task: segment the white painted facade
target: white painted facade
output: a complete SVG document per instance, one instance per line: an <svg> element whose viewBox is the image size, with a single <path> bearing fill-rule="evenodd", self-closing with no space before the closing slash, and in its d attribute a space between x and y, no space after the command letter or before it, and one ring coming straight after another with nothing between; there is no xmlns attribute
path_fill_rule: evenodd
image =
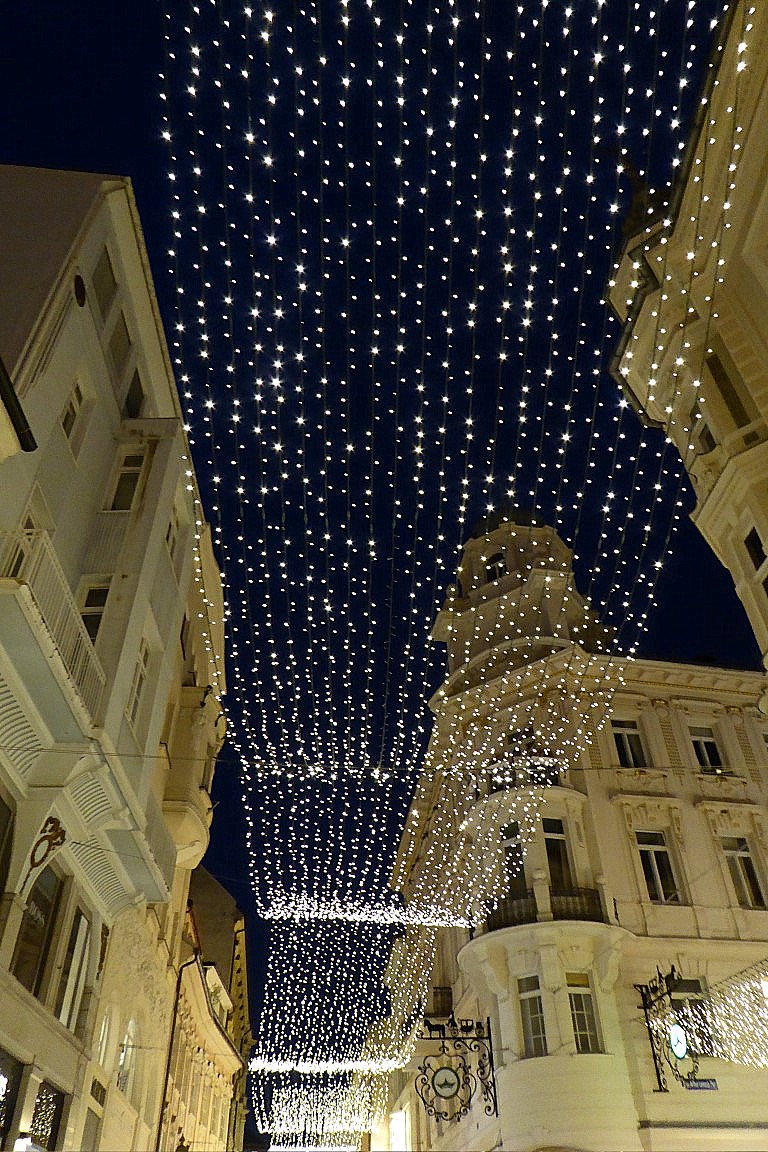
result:
<svg viewBox="0 0 768 1152"><path fill-rule="evenodd" d="M105 176L0 167L0 351L38 447L0 462L0 874L3 892L0 913L0 1146L9 1148L29 1134L42 1148L144 1150L157 1147L189 877L208 845L213 769L223 737L223 607L221 585L206 525L201 523L192 466L130 182Z"/></svg>
<svg viewBox="0 0 768 1152"><path fill-rule="evenodd" d="M757 708L767 683L762 673L610 657L571 580L568 550L544 524L513 524L501 516L466 544L458 587L451 590L434 633L448 643L449 673L434 699L435 727L426 766L432 778L417 789L398 865L401 889L410 908L425 886L438 893L440 875L458 876L436 901L442 909L472 909L475 927L438 928L431 986L422 1005L435 1039L418 1040L410 1065L390 1077L388 1113L369 1145L374 1150L549 1152L680 1152L768 1148L767 1072L702 1053L696 1079L718 1087L685 1088L672 1069L686 1077L693 1066L662 1047L658 1080L637 986L674 969L690 996L707 992L768 955L768 721ZM444 1063L459 1068L451 1046L451 1011L459 1029L490 1020L499 1113L487 1115L478 1089L464 1118L437 1122L415 1090L419 1064L440 1054L441 1030L449 1041ZM539 753L520 753L521 715L535 734L556 732L560 750L538 765L548 781L533 787L530 773ZM541 818L523 857L523 873L516 877L522 798L537 806ZM435 767L473 762L474 793L460 796L455 774ZM600 705L589 719L586 667ZM393 1003L397 1003L395 958L390 969ZM396 945L401 973L408 943ZM408 929L426 940L430 929Z"/></svg>
<svg viewBox="0 0 768 1152"><path fill-rule="evenodd" d="M732 576L764 658L768 662L768 384L768 251L765 244L768 216L768 8L743 0L726 7L723 28L688 156L672 206L663 215L648 210L627 242L609 296L624 327L613 370L632 405L650 425L663 428L679 451L697 497L692 520Z"/></svg>

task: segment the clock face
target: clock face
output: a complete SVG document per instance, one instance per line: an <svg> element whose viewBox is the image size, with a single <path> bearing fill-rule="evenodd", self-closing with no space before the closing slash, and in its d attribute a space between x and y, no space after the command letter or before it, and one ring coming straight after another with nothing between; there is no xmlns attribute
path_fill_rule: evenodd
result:
<svg viewBox="0 0 768 1152"><path fill-rule="evenodd" d="M460 1087L460 1082L459 1077L453 1068L446 1066L441 1066L435 1072L432 1078L432 1087L435 1095L443 1099L451 1099L458 1094Z"/></svg>
<svg viewBox="0 0 768 1152"><path fill-rule="evenodd" d="M674 1055L679 1059L683 1059L686 1055L688 1050L688 1043L685 1031L680 1024L675 1023L670 1026L668 1033L668 1038L669 1046Z"/></svg>

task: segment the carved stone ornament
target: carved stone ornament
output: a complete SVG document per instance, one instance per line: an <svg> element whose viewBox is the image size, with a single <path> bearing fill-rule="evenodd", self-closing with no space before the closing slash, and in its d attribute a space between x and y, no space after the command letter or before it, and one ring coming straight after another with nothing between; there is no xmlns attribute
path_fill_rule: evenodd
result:
<svg viewBox="0 0 768 1152"><path fill-rule="evenodd" d="M28 870L21 886L21 894L23 894L34 873L42 869L64 843L66 839L66 831L57 817L49 816L45 821L35 842L30 850Z"/></svg>

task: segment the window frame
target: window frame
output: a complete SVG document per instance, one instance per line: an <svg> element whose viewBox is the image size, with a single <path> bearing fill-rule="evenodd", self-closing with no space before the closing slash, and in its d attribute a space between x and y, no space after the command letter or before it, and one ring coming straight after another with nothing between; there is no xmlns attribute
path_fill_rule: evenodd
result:
<svg viewBox="0 0 768 1152"><path fill-rule="evenodd" d="M521 1035L523 1042L523 1058L528 1059L538 1058L548 1055L548 1049L544 1011L539 979L538 975L533 974L517 978L517 988L521 1025ZM523 988L525 982L530 982L530 987Z"/></svg>
<svg viewBox="0 0 768 1152"><path fill-rule="evenodd" d="M762 885L747 836L719 836L720 848L725 858L729 876L739 907L748 910L764 910L768 907ZM760 902L756 903L753 898L754 890L758 894ZM726 847L727 841L733 841L737 847ZM752 896L749 889L753 889Z"/></svg>
<svg viewBox="0 0 768 1152"><path fill-rule="evenodd" d="M92 922L85 910L78 903L74 909L67 938L67 945L63 956L55 1007L55 1013L60 1022L71 1031L76 1033L80 1007L88 971L92 933Z"/></svg>
<svg viewBox="0 0 768 1152"><path fill-rule="evenodd" d="M106 511L129 512L133 510L143 481L147 460L147 452L144 444L137 447L125 446L122 450L121 455L113 476ZM130 498L126 499L129 492Z"/></svg>
<svg viewBox="0 0 768 1152"><path fill-rule="evenodd" d="M100 629L107 603L111 584L108 578L87 583L83 588L80 599L81 603L80 614L91 641L95 645ZM92 594L101 592L105 593L103 603L88 604L89 598ZM89 622L95 621L95 625Z"/></svg>
<svg viewBox="0 0 768 1152"><path fill-rule="evenodd" d="M30 889L16 939L9 969L11 973L26 990L39 999L44 982L61 909L65 884L64 879L52 865L48 865L38 873ZM44 877L51 876L55 881L55 886L48 902L48 910L41 937L36 948L36 958L29 984L18 974L17 968L22 961L21 949L27 944L23 935L28 924L36 919L29 910L33 895Z"/></svg>
<svg viewBox="0 0 768 1152"><path fill-rule="evenodd" d="M650 759L647 754L638 721L634 719L617 717L611 719L610 723L614 746L619 762L619 766L624 769L635 769L646 768L650 766Z"/></svg>
<svg viewBox="0 0 768 1152"><path fill-rule="evenodd" d="M569 1006L576 1050L577 1054L589 1054L602 1053L603 1047L591 981L588 973L566 972L566 986L569 998ZM582 1017L584 1026L580 1026Z"/></svg>
<svg viewBox="0 0 768 1152"><path fill-rule="evenodd" d="M652 903L659 906L681 906L685 903L683 890L679 880L674 854L669 844L666 831L662 829L634 829L635 844L639 857L648 899ZM666 859L674 888L674 895L667 896L664 889L664 880L659 869L657 856ZM644 855L647 855L651 866L650 870L653 876L656 895L651 891L650 875L644 864ZM640 836L661 837L661 843L640 844Z"/></svg>
<svg viewBox="0 0 768 1152"><path fill-rule="evenodd" d="M130 690L127 698L125 712L132 726L136 726L141 710L143 695L151 664L152 652L146 637L142 636L137 651Z"/></svg>
<svg viewBox="0 0 768 1152"><path fill-rule="evenodd" d="M731 774L725 765L714 729L707 725L688 725L688 731L689 737L699 771L703 774L710 775L727 775Z"/></svg>
<svg viewBox="0 0 768 1152"><path fill-rule="evenodd" d="M493 553L484 564L485 582L488 583L494 582L508 575L509 571L503 549Z"/></svg>
<svg viewBox="0 0 768 1152"><path fill-rule="evenodd" d="M553 895L565 895L573 892L576 887L574 870L568 831L565 820L559 817L542 816L541 822L550 890ZM550 845L558 845L558 865L562 872L563 884L556 882L553 872L552 861L554 850L550 853ZM553 828L547 829L546 824L559 825L560 832Z"/></svg>

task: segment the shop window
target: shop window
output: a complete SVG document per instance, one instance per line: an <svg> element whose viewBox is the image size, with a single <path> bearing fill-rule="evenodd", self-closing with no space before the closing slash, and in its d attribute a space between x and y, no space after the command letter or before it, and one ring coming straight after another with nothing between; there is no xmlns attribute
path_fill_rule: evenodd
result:
<svg viewBox="0 0 768 1152"><path fill-rule="evenodd" d="M592 991L588 974L587 973L566 973L570 1010L577 1053L595 1053L602 1051L600 1043Z"/></svg>
<svg viewBox="0 0 768 1152"><path fill-rule="evenodd" d="M680 890L676 879L664 831L636 831L636 840L649 898L652 902L662 904L681 904Z"/></svg>
<svg viewBox="0 0 768 1152"><path fill-rule="evenodd" d="M6 1148L6 1142L18 1096L23 1068L22 1063L4 1050L0 1048L0 1147Z"/></svg>
<svg viewBox="0 0 768 1152"><path fill-rule="evenodd" d="M11 972L27 990L35 995L39 992L51 939L62 885L62 881L49 865L41 872L31 889L23 916L11 963Z"/></svg>
<svg viewBox="0 0 768 1152"><path fill-rule="evenodd" d="M518 993L520 1005L524 1051L525 1057L530 1058L544 1056L548 1053L543 1009L538 976L529 976L518 979Z"/></svg>
<svg viewBox="0 0 768 1152"><path fill-rule="evenodd" d="M65 1101L65 1094L45 1080L39 1086L35 1102L32 1120L29 1133L36 1147L51 1151L56 1147Z"/></svg>
<svg viewBox="0 0 768 1152"><path fill-rule="evenodd" d="M722 837L720 843L726 859L731 879L735 889L739 905L744 908L764 909L766 906L763 892L746 838L740 837Z"/></svg>
<svg viewBox="0 0 768 1152"><path fill-rule="evenodd" d="M611 720L611 727L620 766L624 768L638 768L647 766L648 760L644 750L637 722L632 720Z"/></svg>

